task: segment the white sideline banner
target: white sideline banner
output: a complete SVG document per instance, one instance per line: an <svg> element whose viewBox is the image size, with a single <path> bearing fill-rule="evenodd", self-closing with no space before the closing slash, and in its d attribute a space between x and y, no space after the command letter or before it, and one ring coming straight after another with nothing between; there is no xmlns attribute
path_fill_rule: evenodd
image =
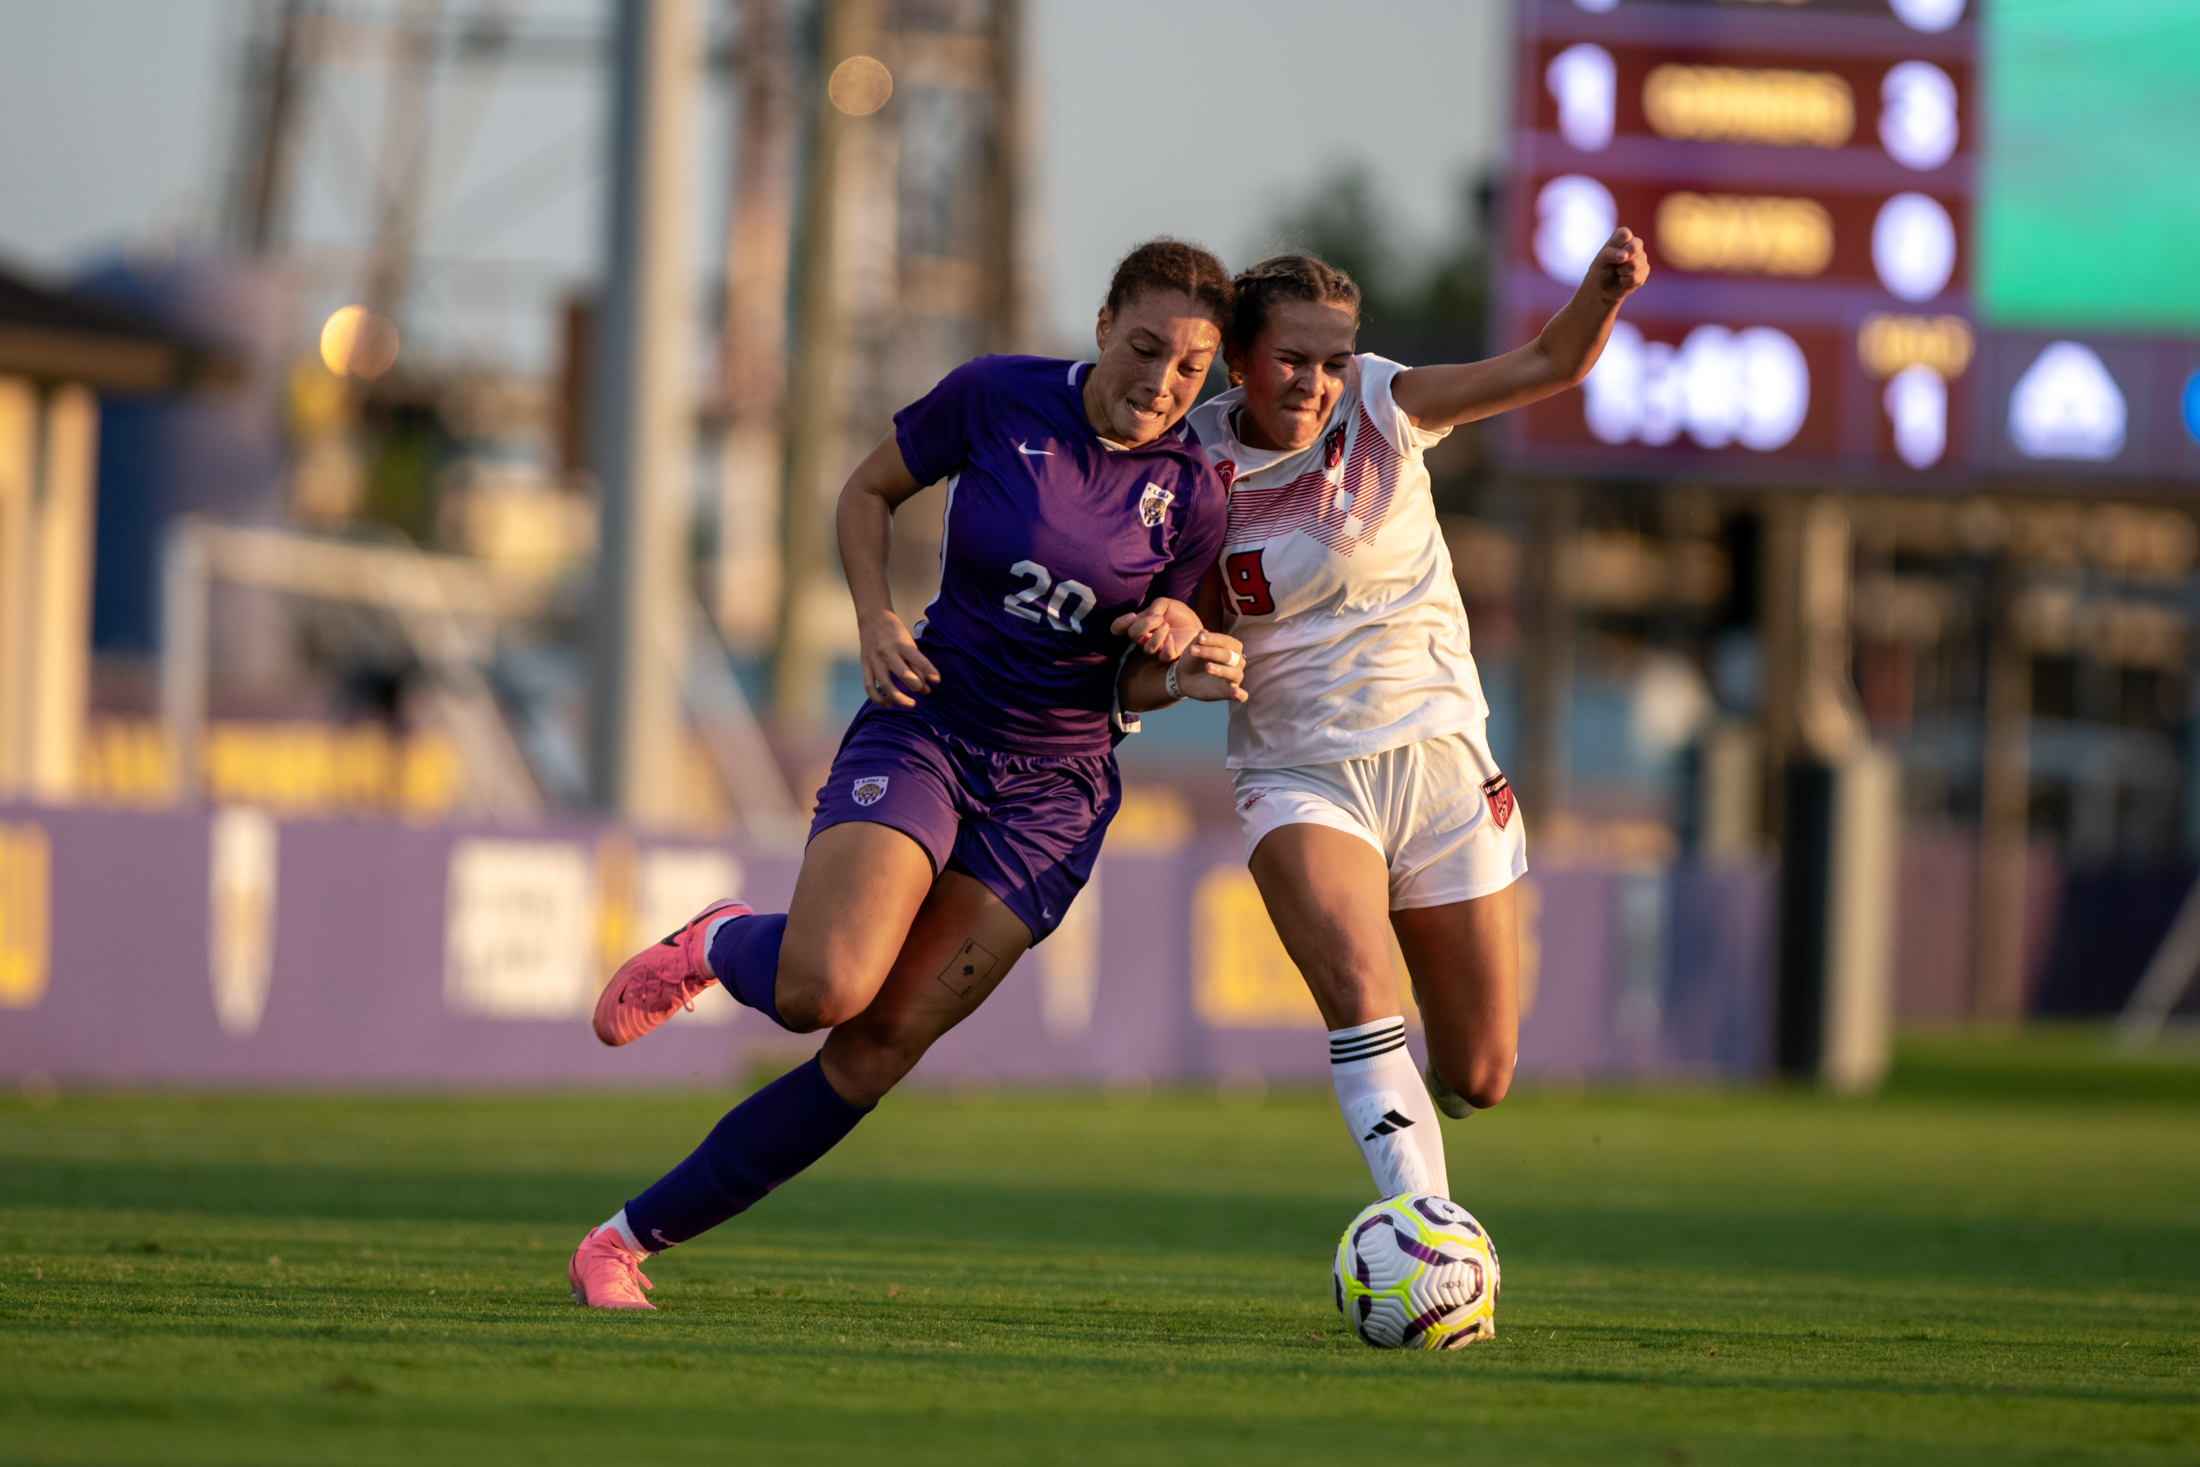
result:
<svg viewBox="0 0 2200 1467"><path fill-rule="evenodd" d="M464 838L453 845L449 861L444 1003L452 1013L475 1017L522 1020L565 1019L589 1013L599 985L593 980L591 930L595 907L592 865L584 850L571 842Z"/></svg>

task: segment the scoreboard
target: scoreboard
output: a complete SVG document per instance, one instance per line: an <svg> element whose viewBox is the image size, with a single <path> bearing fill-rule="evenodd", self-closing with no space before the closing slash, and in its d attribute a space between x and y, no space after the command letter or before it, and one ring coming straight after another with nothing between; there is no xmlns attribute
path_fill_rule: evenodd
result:
<svg viewBox="0 0 2200 1467"><path fill-rule="evenodd" d="M2125 477L2200 480L2200 342L1992 330L1975 309L1976 196L1986 135L1975 0L1517 0L1518 63L1495 325L1500 346L1524 344L1570 297L1599 246L1623 222L1648 241L1653 277L1628 303L1603 358L1584 386L1503 420L1500 443L1523 469L1599 476L1855 482L1924 489L1966 487L1986 476Z"/></svg>

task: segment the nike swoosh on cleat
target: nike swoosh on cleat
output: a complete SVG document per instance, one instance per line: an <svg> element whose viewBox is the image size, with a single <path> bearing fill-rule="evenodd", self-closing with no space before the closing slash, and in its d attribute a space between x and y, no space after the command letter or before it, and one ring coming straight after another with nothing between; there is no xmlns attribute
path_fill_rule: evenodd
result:
<svg viewBox="0 0 2200 1467"><path fill-rule="evenodd" d="M1050 450L1033 450L1020 440L1016 446L1018 453L1029 456L1052 456Z"/></svg>

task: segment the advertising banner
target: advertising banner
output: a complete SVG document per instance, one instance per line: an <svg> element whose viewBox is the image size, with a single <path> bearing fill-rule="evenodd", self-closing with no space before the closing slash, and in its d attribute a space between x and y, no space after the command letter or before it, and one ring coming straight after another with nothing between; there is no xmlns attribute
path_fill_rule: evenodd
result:
<svg viewBox="0 0 2200 1467"><path fill-rule="evenodd" d="M621 960L722 895L783 911L797 872L798 855L636 835L618 828L563 825L522 831L343 820L279 820L252 808L146 813L0 808L0 1074L78 1084L467 1087L715 1083L808 1052L817 1039L787 1035L716 988L645 1040L614 1050L595 1040L588 1019L596 994ZM918 1068L918 1081L1118 1085L1324 1079L1323 1023L1266 915L1236 840L1188 838L1107 852L1070 917L968 1022L944 1038ZM1522 1073L1550 1077L1757 1074L1766 1062L1771 883L1765 868L1536 871L1523 883Z"/></svg>

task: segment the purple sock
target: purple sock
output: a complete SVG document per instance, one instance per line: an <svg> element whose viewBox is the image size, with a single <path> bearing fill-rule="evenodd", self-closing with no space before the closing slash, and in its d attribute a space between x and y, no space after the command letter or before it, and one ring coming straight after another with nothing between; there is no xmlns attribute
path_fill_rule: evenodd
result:
<svg viewBox="0 0 2200 1467"><path fill-rule="evenodd" d="M783 1028L788 1027L776 1009L775 992L780 950L787 921L786 914L774 913L731 918L723 923L711 940L706 958L712 971L739 1002L761 1013Z"/></svg>
<svg viewBox="0 0 2200 1467"><path fill-rule="evenodd" d="M842 1140L871 1109L854 1107L834 1090L815 1057L755 1093L720 1120L702 1144L669 1173L626 1204L625 1214L635 1237L653 1252L690 1239L740 1213L811 1164Z"/></svg>

